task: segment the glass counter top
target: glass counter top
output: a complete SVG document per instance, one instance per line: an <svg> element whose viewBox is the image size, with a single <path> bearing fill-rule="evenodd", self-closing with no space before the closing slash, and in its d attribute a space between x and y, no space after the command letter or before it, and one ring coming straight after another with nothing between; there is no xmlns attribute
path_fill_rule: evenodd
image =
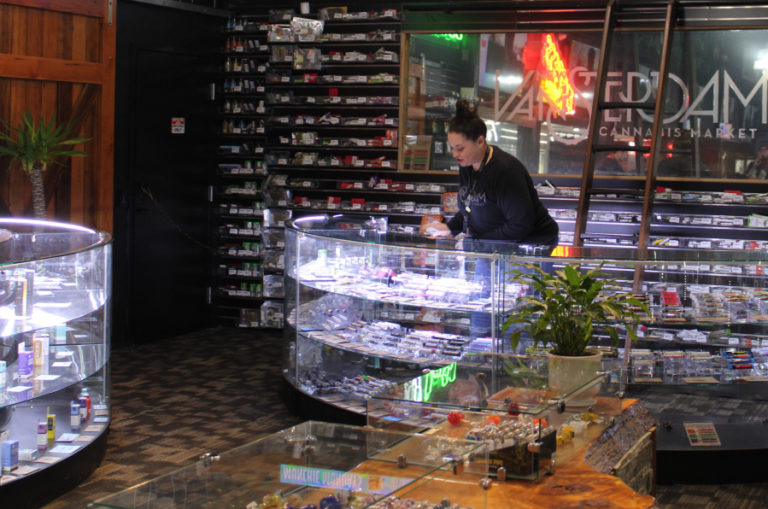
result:
<svg viewBox="0 0 768 509"><path fill-rule="evenodd" d="M208 507L247 508L251 509L293 507L332 507L337 509L379 507L378 502L403 490L449 477L452 483L467 483L464 488L483 500L483 491L476 482L487 470L487 450L483 443L434 436L409 434L363 427L309 421L265 437L217 456L206 456L196 463L90 504L91 508L137 508L184 507L188 509Z"/></svg>
<svg viewBox="0 0 768 509"><path fill-rule="evenodd" d="M558 246L550 253L551 249L546 246L522 244L506 241L482 239L464 239L460 242L453 238L443 239L433 239L415 232L407 233L388 230L386 217L364 217L340 214L332 216L326 215L308 216L286 222L287 228L318 239L330 239L339 243L374 244L390 247L495 254L514 262L517 257L524 257L526 262L543 261L547 260L564 263L579 263L594 262L635 264L646 266L650 263L688 262L692 264L717 262L725 265L768 262L768 253L761 249L752 250L720 249L678 249L656 246L651 246L645 254L636 248L588 247Z"/></svg>

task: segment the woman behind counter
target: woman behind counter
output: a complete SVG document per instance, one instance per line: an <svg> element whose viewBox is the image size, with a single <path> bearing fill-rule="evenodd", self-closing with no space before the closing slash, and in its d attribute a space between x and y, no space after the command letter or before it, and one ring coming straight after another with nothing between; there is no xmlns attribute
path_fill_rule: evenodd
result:
<svg viewBox="0 0 768 509"><path fill-rule="evenodd" d="M462 233L471 239L494 240L506 240L521 244L541 245L554 247L558 240L558 226L539 199L527 170L517 158L486 142L486 124L476 113L468 101L460 99L456 106L456 114L450 121L447 137L454 157L460 166L458 199L459 211L447 224L437 222L426 225L425 232L432 237L445 237Z"/></svg>

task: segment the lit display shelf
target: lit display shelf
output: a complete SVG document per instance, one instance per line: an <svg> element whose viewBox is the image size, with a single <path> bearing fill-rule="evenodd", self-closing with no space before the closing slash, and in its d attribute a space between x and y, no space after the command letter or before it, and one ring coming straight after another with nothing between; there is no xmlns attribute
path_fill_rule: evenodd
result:
<svg viewBox="0 0 768 509"><path fill-rule="evenodd" d="M616 283L616 291L632 292L647 305L649 313L641 313L637 343L631 344L625 371L621 369L626 345L613 345L598 325L595 330L596 342L604 350L603 367L621 371L623 380L636 384L676 387L759 383L768 378L768 301L764 271L768 256L760 250L692 250L652 249L646 259L627 249L557 247L551 255L542 255L541 248L480 241L433 240L413 234L395 232L384 219L322 215L296 219L286 229L286 308L285 379L302 393L330 404L362 415L368 399L418 375L425 369L438 369L448 364L477 365L479 356L522 354L532 341L524 335L521 345L515 352L500 327L532 289L511 279L511 271L529 262L551 271L571 263L585 270L597 267Z"/></svg>
<svg viewBox="0 0 768 509"><path fill-rule="evenodd" d="M110 420L108 364L109 354L109 305L111 293L111 238L109 234L67 224L4 217L0 222L0 397L0 426L2 454L2 476L0 480L0 498L14 501L14 507L36 507L78 484L99 464L106 448L106 434Z"/></svg>

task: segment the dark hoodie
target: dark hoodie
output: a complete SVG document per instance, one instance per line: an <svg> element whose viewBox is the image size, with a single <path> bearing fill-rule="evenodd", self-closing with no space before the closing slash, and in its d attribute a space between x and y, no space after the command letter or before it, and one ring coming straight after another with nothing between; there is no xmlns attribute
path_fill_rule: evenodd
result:
<svg viewBox="0 0 768 509"><path fill-rule="evenodd" d="M515 157L494 146L491 158L480 171L476 171L470 166L460 166L458 200L459 212L447 223L453 235L465 231L471 238L491 240L506 240L523 244L540 244L553 246L557 244L559 228L539 199L531 178L523 164Z"/></svg>

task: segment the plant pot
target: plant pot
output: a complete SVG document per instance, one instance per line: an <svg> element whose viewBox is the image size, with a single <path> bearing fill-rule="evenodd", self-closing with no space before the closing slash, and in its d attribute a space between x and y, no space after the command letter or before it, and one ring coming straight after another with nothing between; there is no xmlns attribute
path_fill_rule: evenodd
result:
<svg viewBox="0 0 768 509"><path fill-rule="evenodd" d="M591 352L583 356L564 356L548 353L549 367L548 372L549 388L557 397L562 398L572 394L574 398L568 401L569 406L587 406L594 403L594 397L599 390L599 383L583 391L579 389L587 385L597 377L597 373L601 370L601 352L593 353Z"/></svg>

